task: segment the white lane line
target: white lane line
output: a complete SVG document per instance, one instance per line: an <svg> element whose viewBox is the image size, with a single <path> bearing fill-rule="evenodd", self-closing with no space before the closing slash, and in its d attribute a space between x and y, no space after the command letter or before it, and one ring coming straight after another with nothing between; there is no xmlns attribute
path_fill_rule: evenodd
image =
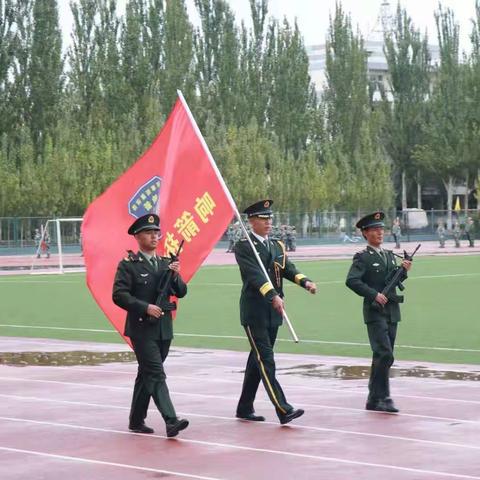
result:
<svg viewBox="0 0 480 480"><path fill-rule="evenodd" d="M76 331L92 332L103 333L117 333L117 331L113 329L88 329L84 328L64 327L51 326L31 325L26 325L4 324L0 324L0 327L13 328L18 328L48 330L53 330Z"/></svg>
<svg viewBox="0 0 480 480"><path fill-rule="evenodd" d="M420 443L424 444L448 447L461 448L476 450L480 450L480 446L476 446L469 444L462 444L450 442L445 442L422 439L392 435L378 434L374 433L324 427L318 427L295 424L291 424L289 427L295 429L321 432L336 433L366 437L370 437ZM0 394L0 397L23 401L57 403L69 405L86 406L96 408L119 409L119 410L130 411L129 407L120 406L109 404L97 404L88 402L60 400L47 398L4 394ZM179 411L178 413L186 417L194 417L221 420L238 423L240 421L234 417L230 417L215 415ZM279 426L278 422L268 421L267 420L258 424L259 426L266 425Z"/></svg>
<svg viewBox="0 0 480 480"><path fill-rule="evenodd" d="M212 368L218 370L220 365L224 370L223 373L233 374L238 373L242 375L245 367L244 363L237 365L228 365L216 363L197 363L186 362L182 359L185 357L171 356L169 359L169 366L176 367ZM403 383L416 382L420 379L428 380L429 385L436 387L444 388L446 384L444 379L417 377L395 377L394 380L397 384ZM480 383L479 381L467 381L456 379L449 380L455 383L456 389L460 386L463 388L478 390ZM294 362L294 366L280 368L277 370L281 373L288 368L289 369L298 365L298 360L285 357L281 359L282 363L289 362ZM43 368L48 369L79 368L75 366L64 367L58 366L47 366L35 365L34 368L39 369ZM124 365L132 365L134 368L129 372L124 372L132 375L136 375L138 367L136 363L132 362L123 362ZM338 365L337 361L331 362L321 360L321 364L332 365ZM360 381L364 382L369 379L365 377L363 378L348 380L350 382L356 382ZM282 381L288 379L288 373L282 375ZM460 402L477 403L476 401L458 400ZM463 373L463 370L452 370L450 371ZM281 354L276 355L277 361ZM457 401L457 399L446 399L444 400L450 400ZM232 370L229 372L225 372L225 369ZM289 384L289 386L295 387L296 385ZM369 365L365 364L362 366L369 367ZM205 379L206 375L199 378ZM113 374L117 371L112 370ZM307 387L310 388L317 388L315 387Z"/></svg>
<svg viewBox="0 0 480 480"><path fill-rule="evenodd" d="M228 444L217 442L212 442L190 439L180 438L175 441L183 443L190 443L204 446L225 448L258 453L264 453L283 456L329 462L386 469L430 475L442 476L452 478L458 478L474 480L480 480L480 477L467 475L436 471L392 465L357 461L334 457L323 456L271 449L251 447L233 444ZM119 430L61 423L6 417L1 416L0 420L49 426L60 428L65 428L128 435L141 435L133 433ZM166 439L167 437L155 434L151 434L145 437L152 439L159 438Z"/></svg>
<svg viewBox="0 0 480 480"><path fill-rule="evenodd" d="M0 283L5 284L42 284L46 286L50 286L53 284L64 284L79 285L83 282L79 281L72 281L60 280L52 281L51 278L43 280L45 281L39 280L23 280L13 279L9 280L4 278L5 279L0 279Z"/></svg>
<svg viewBox="0 0 480 480"><path fill-rule="evenodd" d="M431 275L422 275L409 277L409 282L413 280L434 279L452 278L463 277L472 277L479 276L480 273L476 272L470 273L459 273L453 274ZM208 286L222 287L221 286L241 287L243 283L231 283L203 282L195 281L193 287ZM317 281L316 284L319 285L325 285L344 284L346 280L328 280L326 281ZM287 283L283 286L290 287L295 287L296 285L291 283Z"/></svg>
<svg viewBox="0 0 480 480"><path fill-rule="evenodd" d="M0 324L0 327L26 329L53 330L76 331L117 334L117 331L112 329L93 329L66 327L45 326L31 325ZM442 351L461 352L480 353L480 349L472 349L448 347L426 346L396 344L395 348ZM349 346L370 347L369 343L363 342L333 341L305 339L301 339L299 343L312 344L325 344ZM247 341L246 337L234 335L217 335L193 333L174 332L175 336L222 339L231 339ZM292 343L292 340L288 339L278 338L276 342L283 342Z"/></svg>
<svg viewBox="0 0 480 480"><path fill-rule="evenodd" d="M426 350L450 351L457 352L467 352L480 353L480 349L469 349L449 347L422 346L395 344L395 348L415 349ZM301 339L299 343L316 344L323 344L342 345L351 346L370 347L369 343L359 342L333 341ZM246 338L242 336L227 336L191 333L185 333L175 332L174 335L177 336L196 337L215 338L235 339L246 340ZM292 340L288 339L277 338L276 342L283 342L292 343Z"/></svg>
<svg viewBox="0 0 480 480"><path fill-rule="evenodd" d="M351 389L340 389L321 387L307 386L299 384L290 383L288 378L282 375L282 385L289 388L293 388L303 390L338 393L349 395L358 395L365 396L365 391L358 391ZM169 380L175 379L202 382L200 383L210 382L240 385L242 378L236 380L212 377L198 376L189 376L170 374L168 376ZM418 399L422 400L472 404L479 405L480 400L468 400L433 396L411 395L400 394L396 393L395 397ZM95 367L95 370L79 367L61 367L56 366L52 368L60 370L67 370L71 372L76 371L92 373L118 374L131 376L136 374L136 369L131 371L121 370L112 370ZM53 369L49 366L35 366L35 369Z"/></svg>
<svg viewBox="0 0 480 480"><path fill-rule="evenodd" d="M47 286L54 284L69 284L76 285L80 283L77 281L55 280L54 281L49 279L41 280L37 280L27 279L23 280L17 279L0 278L0 283L9 284L43 284ZM470 273L445 274L439 275L427 275L413 276L409 278L409 282L414 281L412 280L455 278L460 277L474 277L480 275L477 271ZM219 282L201 282L196 280L191 282L193 287L197 288L200 287L241 287L242 283L228 282L223 283ZM317 281L316 285L327 285L344 284L346 280L328 280L324 281ZM295 287L296 285L287 282L284 287ZM229 266L228 267L233 267L234 265Z"/></svg>
<svg viewBox="0 0 480 480"><path fill-rule="evenodd" d="M465 423L480 424L480 420L473 420L416 414L404 413L392 413L369 411L368 414L379 415L389 415L445 421L452 422ZM91 384L79 382L71 382L51 380L29 379L28 380L29 384L33 382L39 383L56 384L81 387L102 388L116 390L124 390L131 391L131 387L112 386L96 384ZM219 399L238 402L238 398L229 396L174 391L170 390L173 395L204 398L209 399ZM351 407L345 407L306 403L299 401L305 407L336 410L351 412L357 414L365 414L365 410ZM0 380L25 383L25 378L5 377L0 377ZM257 402L270 404L269 400L256 399Z"/></svg>
<svg viewBox="0 0 480 480"><path fill-rule="evenodd" d="M112 462L98 460L75 456L71 456L54 454L33 450L22 449L0 446L0 450L9 452L25 454L70 461L84 463L114 467L117 467L125 469L136 470L176 476L200 480L221 480L217 477L208 477L180 472L141 466L137 465Z"/></svg>

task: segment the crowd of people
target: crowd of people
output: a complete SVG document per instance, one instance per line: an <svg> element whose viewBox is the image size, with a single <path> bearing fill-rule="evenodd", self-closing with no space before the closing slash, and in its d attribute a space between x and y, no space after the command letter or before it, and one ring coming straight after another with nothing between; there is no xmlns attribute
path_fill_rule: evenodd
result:
<svg viewBox="0 0 480 480"><path fill-rule="evenodd" d="M468 217L463 225L459 220L455 218L451 229L449 230L444 221L439 221L436 231L440 246L440 248L445 248L446 241L449 237L453 239L456 248L461 248L461 239L464 238L468 241L468 247L474 247L475 231L475 225L472 217ZM397 217L394 221L391 228L391 233L393 240L395 243L395 248L400 248L400 239L402 232L399 217Z"/></svg>
<svg viewBox="0 0 480 480"><path fill-rule="evenodd" d="M286 251L296 251L296 246L297 234L295 226L283 224L284 225L277 225L272 227L271 238L282 242L285 246ZM228 242L227 253L233 253L236 244L245 237L244 233L239 223L237 222L229 225L226 234ZM251 228L250 224L246 224L245 226L248 233L251 234Z"/></svg>
<svg viewBox="0 0 480 480"><path fill-rule="evenodd" d="M475 229L474 222L472 218L468 217L464 225L461 225L459 221L455 220L450 233L447 229L444 222L439 222L436 232L437 232L438 239L440 244L440 248L445 248L445 243L447 236L451 235L454 241L456 249L461 247L460 240L464 237L469 241L469 247L474 247Z"/></svg>

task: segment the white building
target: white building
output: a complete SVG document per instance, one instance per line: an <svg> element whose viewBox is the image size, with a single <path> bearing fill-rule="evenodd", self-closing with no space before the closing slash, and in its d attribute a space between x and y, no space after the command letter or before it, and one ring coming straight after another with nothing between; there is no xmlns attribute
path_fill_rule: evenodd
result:
<svg viewBox="0 0 480 480"><path fill-rule="evenodd" d="M380 12L375 24L371 31L365 35L364 46L368 54L367 74L371 82L382 84L386 92L390 90L389 83L388 65L383 51L384 47L384 32L391 30L393 15L393 11L390 2L386 0L382 0L380 7ZM309 71L312 81L315 85L317 93L320 94L325 87L326 81L325 71L326 65L326 44L306 46L310 64ZM432 65L438 64L440 57L439 47L435 45L429 45Z"/></svg>

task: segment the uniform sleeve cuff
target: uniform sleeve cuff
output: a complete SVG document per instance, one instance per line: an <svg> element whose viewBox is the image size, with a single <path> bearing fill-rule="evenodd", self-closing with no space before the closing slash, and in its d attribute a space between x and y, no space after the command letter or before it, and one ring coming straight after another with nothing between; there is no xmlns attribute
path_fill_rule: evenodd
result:
<svg viewBox="0 0 480 480"><path fill-rule="evenodd" d="M278 295L271 282L265 282L259 289L260 292L270 303L274 296Z"/></svg>
<svg viewBox="0 0 480 480"><path fill-rule="evenodd" d="M294 278L295 283L303 287L304 287L306 282L310 280L303 274L296 274Z"/></svg>

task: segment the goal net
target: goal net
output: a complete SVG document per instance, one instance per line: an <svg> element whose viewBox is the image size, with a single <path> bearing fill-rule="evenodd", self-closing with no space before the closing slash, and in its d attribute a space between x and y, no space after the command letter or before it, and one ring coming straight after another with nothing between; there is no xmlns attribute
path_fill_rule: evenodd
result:
<svg viewBox="0 0 480 480"><path fill-rule="evenodd" d="M81 228L82 218L59 218L49 220L39 228L35 229L34 236L35 251L31 262L30 273L35 274L43 274L47 273L58 274L69 272L83 272L85 269L82 249Z"/></svg>

